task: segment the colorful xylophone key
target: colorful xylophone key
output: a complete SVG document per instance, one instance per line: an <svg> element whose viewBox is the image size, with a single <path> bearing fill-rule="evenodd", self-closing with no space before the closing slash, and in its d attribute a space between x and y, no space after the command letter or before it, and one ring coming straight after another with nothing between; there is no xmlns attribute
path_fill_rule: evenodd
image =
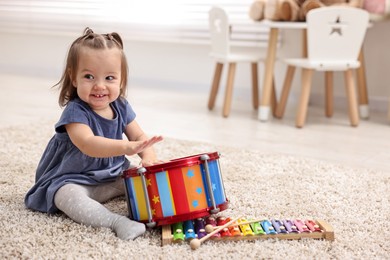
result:
<svg viewBox="0 0 390 260"><path fill-rule="evenodd" d="M295 225L293 220L287 219L283 221L284 225L286 228L286 230L290 233L299 233L299 231Z"/></svg>
<svg viewBox="0 0 390 260"><path fill-rule="evenodd" d="M241 236L241 234L240 230L238 226L229 226L231 227L224 228L220 233L221 237L237 236ZM217 217L217 226L222 226L229 222L232 219L221 216L219 217Z"/></svg>
<svg viewBox="0 0 390 260"><path fill-rule="evenodd" d="M313 232L323 232L323 229L322 231L318 224L316 224L314 220L305 220L305 223L308 228Z"/></svg>
<svg viewBox="0 0 390 260"><path fill-rule="evenodd" d="M216 222L217 226L221 226L229 222L230 220L230 218L222 217L224 216L220 216L216 218Z"/></svg>
<svg viewBox="0 0 390 260"><path fill-rule="evenodd" d="M181 222L176 223L172 224L172 228L173 240L175 242L180 242L184 241L185 237L183 231L183 223Z"/></svg>
<svg viewBox="0 0 390 260"><path fill-rule="evenodd" d="M208 234L207 233L205 230L205 223L203 218L197 218L194 222L196 235L198 239L200 239Z"/></svg>
<svg viewBox="0 0 390 260"><path fill-rule="evenodd" d="M188 220L183 222L183 226L185 235L185 240L190 240L196 238L196 235L194 231L194 224L192 220Z"/></svg>
<svg viewBox="0 0 390 260"><path fill-rule="evenodd" d="M227 228L221 229L223 230L218 233L222 236L220 237L229 237L233 236L230 231L229 228L225 227Z"/></svg>
<svg viewBox="0 0 390 260"><path fill-rule="evenodd" d="M300 219L295 219L294 222L295 225L299 231L300 232L311 232L304 222L305 221L303 221Z"/></svg>
<svg viewBox="0 0 390 260"><path fill-rule="evenodd" d="M231 236L235 237L237 236L241 236L242 234L239 227L238 228L236 221L234 224L236 225L228 227L229 230L231 234ZM231 219L229 218L228 218L229 220Z"/></svg>
<svg viewBox="0 0 390 260"><path fill-rule="evenodd" d="M267 219L265 220L263 220L260 222L263 229L267 235L271 234L274 235L272 234L277 234L277 233L272 225L272 223Z"/></svg>
<svg viewBox="0 0 390 260"><path fill-rule="evenodd" d="M287 234L288 232L282 221L277 219L272 219L271 222L276 232L279 233Z"/></svg>
<svg viewBox="0 0 390 260"><path fill-rule="evenodd" d="M246 236L250 236L254 235L254 233L249 224L241 224L243 225L239 225L239 228L242 234L242 235ZM241 218L237 221L238 223L238 224L242 223L246 222L245 223L249 221L245 220L247 219Z"/></svg>
<svg viewBox="0 0 390 260"><path fill-rule="evenodd" d="M206 228L208 224L209 225L213 227L216 227L217 226L217 222L215 218L211 216L209 218L208 216L205 220L206 226ZM213 237L217 237L217 238L221 236L219 233L217 233L213 235ZM206 229L207 231L207 228Z"/></svg>
<svg viewBox="0 0 390 260"><path fill-rule="evenodd" d="M255 236L256 235L264 235L266 234L263 229L260 223L261 222L255 222L250 224L252 230Z"/></svg>

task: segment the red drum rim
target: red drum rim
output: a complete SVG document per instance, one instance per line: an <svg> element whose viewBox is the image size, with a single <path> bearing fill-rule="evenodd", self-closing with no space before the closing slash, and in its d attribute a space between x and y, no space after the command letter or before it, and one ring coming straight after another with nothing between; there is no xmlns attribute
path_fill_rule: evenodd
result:
<svg viewBox="0 0 390 260"><path fill-rule="evenodd" d="M214 208L213 207L209 207L204 209L197 211L185 213L183 214L166 217L160 218L154 218L153 217L152 222L156 222L156 225L159 226L173 224L178 222L182 222L187 220L191 220L203 217L209 216L211 215L210 211ZM228 200L223 203L215 206L221 211L226 210L229 206L229 200ZM141 221L144 223L148 223L148 220L144 220L146 221Z"/></svg>
<svg viewBox="0 0 390 260"><path fill-rule="evenodd" d="M123 172L123 177L126 178L139 176L138 171L141 168L142 168L146 169L145 173L147 173L151 174L168 170L172 168L181 167L186 167L200 164L202 163L201 156L207 155L210 158L207 160L214 160L219 159L219 153L217 152L214 152L210 153L205 153L189 156L171 160L167 162L150 166L143 167L136 167L128 169Z"/></svg>

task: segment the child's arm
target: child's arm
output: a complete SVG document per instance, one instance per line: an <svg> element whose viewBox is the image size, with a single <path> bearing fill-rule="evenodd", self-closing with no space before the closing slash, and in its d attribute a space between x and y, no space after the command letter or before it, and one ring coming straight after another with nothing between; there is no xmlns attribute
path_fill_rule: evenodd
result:
<svg viewBox="0 0 390 260"><path fill-rule="evenodd" d="M130 141L142 141L149 140L148 136L147 136L135 120L134 120L126 126L125 134ZM147 147L147 148L137 154L142 158L142 160L141 164L144 166L152 165L160 162L162 162L158 160L152 145L151 145ZM162 137L157 135L157 139L155 143L161 141Z"/></svg>
<svg viewBox="0 0 390 260"><path fill-rule="evenodd" d="M72 123L65 126L68 134L73 144L82 152L87 155L91 157L111 157L115 156L128 155L139 154L145 149L162 140L162 137L153 137L149 139L145 138L141 140L136 139L133 141L125 140L121 140L111 139L99 136L95 136L90 127L84 124L80 123Z"/></svg>

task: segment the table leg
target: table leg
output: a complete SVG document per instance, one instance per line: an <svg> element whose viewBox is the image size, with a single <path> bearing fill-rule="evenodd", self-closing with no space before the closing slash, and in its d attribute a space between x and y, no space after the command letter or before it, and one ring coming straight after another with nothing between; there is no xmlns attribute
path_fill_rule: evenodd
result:
<svg viewBox="0 0 390 260"><path fill-rule="evenodd" d="M360 117L363 119L368 119L369 117L369 112L368 97L366 79L364 58L363 51L363 46L358 57L360 63L360 67L356 70L357 79L357 83L359 103L359 107Z"/></svg>
<svg viewBox="0 0 390 260"><path fill-rule="evenodd" d="M302 34L302 57L307 58L308 56L307 39L307 30L305 29L303 29Z"/></svg>
<svg viewBox="0 0 390 260"><path fill-rule="evenodd" d="M260 121L267 121L270 113L271 94L272 88L275 60L276 55L277 41L279 29L275 28L271 28L270 30L268 42L268 48L266 61L265 65L264 80L262 93L261 97L261 101L258 113L258 117Z"/></svg>

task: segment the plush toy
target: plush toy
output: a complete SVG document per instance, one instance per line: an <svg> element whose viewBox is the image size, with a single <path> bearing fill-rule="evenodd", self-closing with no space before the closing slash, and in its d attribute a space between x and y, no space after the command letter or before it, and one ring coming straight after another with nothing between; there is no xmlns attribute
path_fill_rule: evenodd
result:
<svg viewBox="0 0 390 260"><path fill-rule="evenodd" d="M249 15L252 20L259 21L265 19L275 21L294 21L298 20L298 15L300 11L300 5L306 0L255 0L250 7Z"/></svg>
<svg viewBox="0 0 390 260"><path fill-rule="evenodd" d="M319 8L324 6L337 5L345 5L362 8L364 0L255 0L251 5L249 11L249 15L252 20L259 21L265 19L276 21L304 21L307 13L312 9Z"/></svg>
<svg viewBox="0 0 390 260"><path fill-rule="evenodd" d="M370 16L372 20L380 20L390 18L390 0L364 0L363 6L363 10L364 9L370 13Z"/></svg>
<svg viewBox="0 0 390 260"><path fill-rule="evenodd" d="M338 5L342 5L359 8L362 8L364 0L314 0L307 0L302 3L300 11L301 11L302 17L304 19L309 11L313 9L322 7L327 6Z"/></svg>

